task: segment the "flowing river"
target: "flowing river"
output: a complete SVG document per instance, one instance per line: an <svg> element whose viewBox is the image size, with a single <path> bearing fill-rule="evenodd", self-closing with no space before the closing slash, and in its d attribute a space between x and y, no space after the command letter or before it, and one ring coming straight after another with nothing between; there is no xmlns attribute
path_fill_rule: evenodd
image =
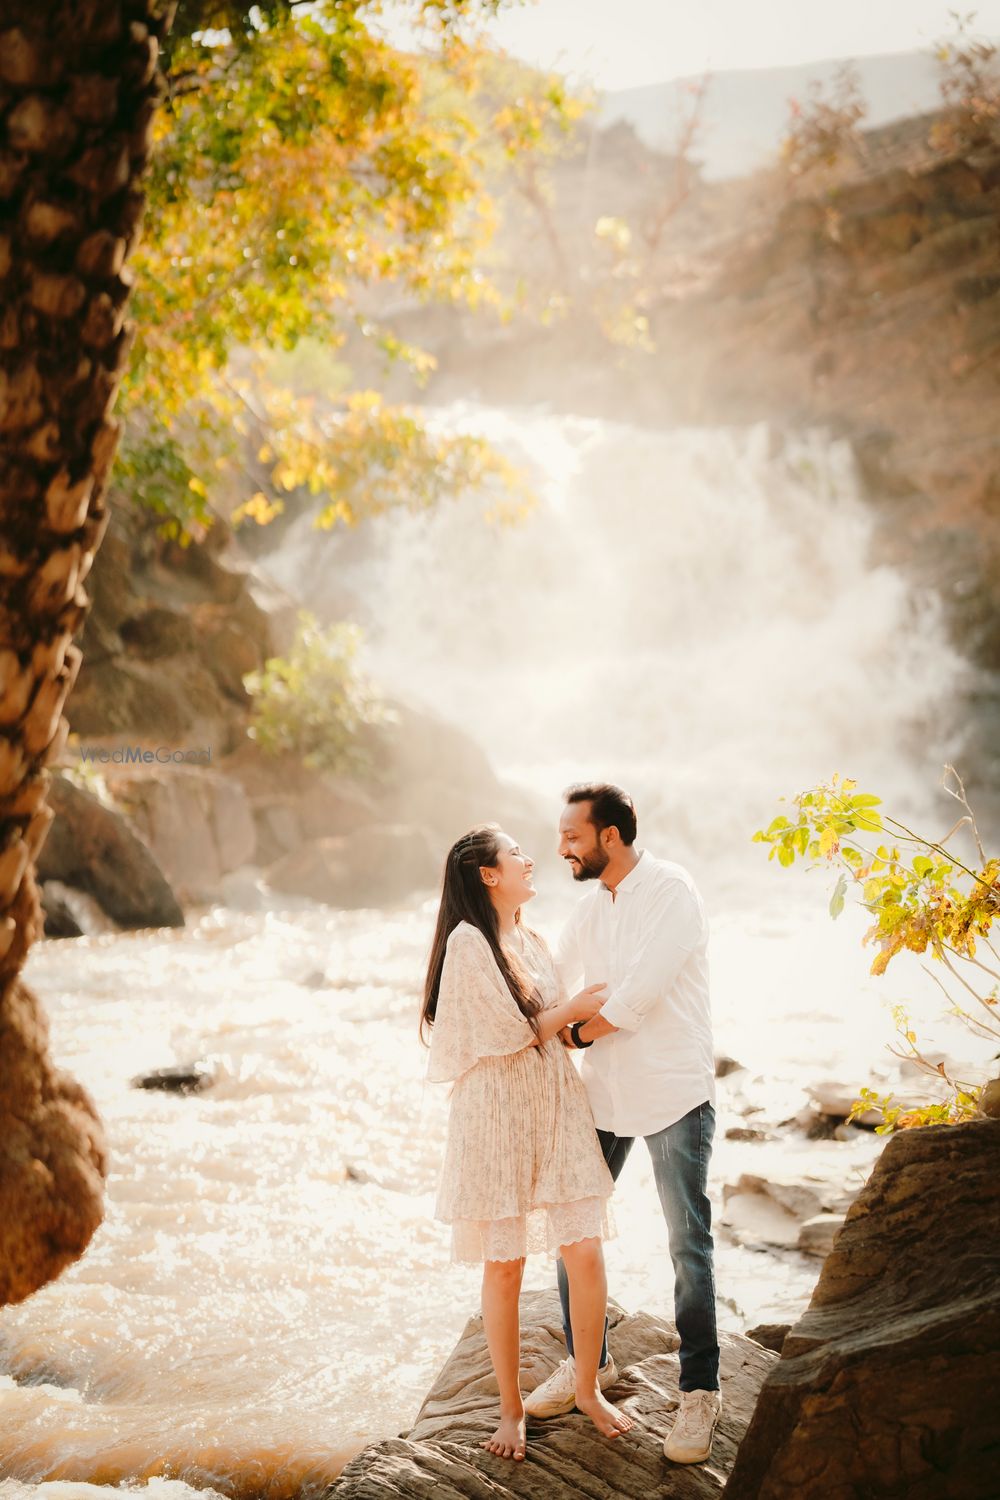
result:
<svg viewBox="0 0 1000 1500"><path fill-rule="evenodd" d="M859 911L828 921L824 873L778 872L748 840L775 813L775 801L839 770L937 828L943 816L931 793L943 760L961 748L944 733L966 670L946 643L933 599L914 598L899 575L869 562L870 527L847 450L818 436L777 441L768 431L658 433L546 415L453 408L436 416L452 430L483 430L532 470L539 503L518 526L497 526L468 499L431 514L386 518L322 549L302 523L291 529L267 570L327 618L349 602L368 627L368 665L389 690L434 707L481 743L498 771L555 816L561 785L575 776L605 774L635 791L642 843L690 865L710 906L716 1047L746 1066L721 1084L713 1200L743 1172L815 1179L834 1195L861 1185L880 1143L868 1133L817 1143L794 1131L769 1144L724 1139L750 1108L773 1124L795 1115L810 1081L888 1076L890 979L869 979ZM414 1022L434 907L431 897L386 911L341 912L269 895L251 882L247 909L201 908L184 930L102 935L36 946L26 976L49 1006L54 1055L92 1090L107 1125L112 1155L106 1219L83 1260L24 1304L0 1310L0 1500L84 1500L98 1486L126 1484L165 1500L197 1491L275 1497L317 1494L367 1440L404 1430L478 1300L478 1273L447 1265L448 1230L431 1217L447 1105L443 1091L426 1086ZM607 1246L611 1293L625 1306L670 1316L671 1271L650 1171L640 1145L615 1195L619 1236ZM733 1329L796 1317L810 1294L819 1262L741 1242L720 1223L717 1244L721 1325ZM192 1098L135 1090L129 1079L146 1069L199 1059L214 1069L215 1086ZM551 937L575 893L549 847L542 848L534 922ZM548 1285L553 1268L542 1256L529 1262L527 1285Z"/></svg>

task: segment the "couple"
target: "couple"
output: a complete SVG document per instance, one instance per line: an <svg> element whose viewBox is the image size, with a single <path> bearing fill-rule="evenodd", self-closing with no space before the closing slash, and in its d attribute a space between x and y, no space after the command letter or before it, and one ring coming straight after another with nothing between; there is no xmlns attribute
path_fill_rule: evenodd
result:
<svg viewBox="0 0 1000 1500"><path fill-rule="evenodd" d="M602 1242L611 1233L607 1202L636 1136L645 1137L664 1214L675 1275L675 1311L680 1343L680 1408L663 1450L674 1462L696 1463L708 1458L720 1407L711 1217L705 1182L714 1128L714 1069L707 980L707 925L699 894L683 868L635 849L636 817L632 801L619 787L596 782L569 788L560 823L559 854L569 862L575 880L597 882L576 907L553 956L544 941L522 921L522 905L534 895L531 858L494 824L470 830L448 853L420 1026L431 1031L428 1079L455 1082L435 1217L452 1224L452 1260L483 1262L482 1318L500 1395L501 1421L484 1448L502 1458L524 1459L526 1416L551 1416L578 1407L611 1440L635 1425L603 1395L618 1379L607 1348L606 1287ZM519 1296L526 1254L542 1250L555 1254L568 1356L524 1401L519 1384ZM586 1049L581 1077L567 1055L567 1049Z"/></svg>

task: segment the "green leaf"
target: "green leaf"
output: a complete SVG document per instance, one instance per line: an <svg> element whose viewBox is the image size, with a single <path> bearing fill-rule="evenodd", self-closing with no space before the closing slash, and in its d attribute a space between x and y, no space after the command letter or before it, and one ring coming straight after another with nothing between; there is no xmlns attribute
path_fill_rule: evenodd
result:
<svg viewBox="0 0 1000 1500"><path fill-rule="evenodd" d="M829 909L831 917L837 919L843 910L845 902L846 874L841 874L836 885L830 900Z"/></svg>

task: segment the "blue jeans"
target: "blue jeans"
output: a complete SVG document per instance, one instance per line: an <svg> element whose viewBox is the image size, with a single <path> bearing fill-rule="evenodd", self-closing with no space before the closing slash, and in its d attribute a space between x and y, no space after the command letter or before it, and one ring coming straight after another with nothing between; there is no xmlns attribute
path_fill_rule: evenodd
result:
<svg viewBox="0 0 1000 1500"><path fill-rule="evenodd" d="M707 1101L664 1129L645 1138L653 1164L654 1176L667 1227L669 1249L675 1273L675 1319L680 1341L680 1390L684 1391L719 1388L719 1349L716 1322L716 1298L711 1227L711 1206L706 1191L707 1171L715 1127L715 1108ZM635 1139L597 1130L604 1156L615 1181L620 1174ZM558 1260L557 1271L567 1349L573 1355L568 1279L562 1259ZM602 1367L607 1361L607 1318L600 1360Z"/></svg>

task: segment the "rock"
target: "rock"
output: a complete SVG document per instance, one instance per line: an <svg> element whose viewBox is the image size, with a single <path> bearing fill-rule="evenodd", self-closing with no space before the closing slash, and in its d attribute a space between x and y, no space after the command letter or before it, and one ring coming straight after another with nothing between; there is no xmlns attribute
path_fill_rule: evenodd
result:
<svg viewBox="0 0 1000 1500"><path fill-rule="evenodd" d="M224 876L252 860L258 839L248 801L240 784L202 764L165 763L118 770L107 778L108 792L123 808L164 871L181 901L198 904L217 900Z"/></svg>
<svg viewBox="0 0 1000 1500"><path fill-rule="evenodd" d="M724 1185L723 1194L724 1204L732 1196L748 1194L767 1196L785 1211L802 1221L821 1212L824 1206L825 1190L822 1183L761 1177L753 1174L741 1174L735 1186Z"/></svg>
<svg viewBox="0 0 1000 1500"><path fill-rule="evenodd" d="M194 611L193 619L202 641L205 661L222 690L238 704L250 705L250 695L243 681L244 677L258 669L261 661L261 631L249 633L238 622L228 618L229 608L213 604L203 604Z"/></svg>
<svg viewBox="0 0 1000 1500"><path fill-rule="evenodd" d="M821 1257L828 1255L833 1247L834 1241L845 1220L845 1215L822 1213L806 1220L800 1227L797 1248L802 1252Z"/></svg>
<svg viewBox="0 0 1000 1500"><path fill-rule="evenodd" d="M1000 1079L992 1079L984 1086L979 1103L980 1111L984 1116L996 1119L1000 1117Z"/></svg>
<svg viewBox="0 0 1000 1500"><path fill-rule="evenodd" d="M792 1325L788 1324L761 1324L747 1330L747 1337L776 1353L780 1353L786 1336Z"/></svg>
<svg viewBox="0 0 1000 1500"><path fill-rule="evenodd" d="M844 1119L820 1113L807 1106L798 1112L792 1119L780 1122L784 1126L794 1126L803 1131L808 1139L815 1140L836 1139L837 1131L845 1125Z"/></svg>
<svg viewBox="0 0 1000 1500"><path fill-rule="evenodd" d="M199 643L198 633L189 614L180 610L157 606L123 621L119 627L122 640L139 656L150 659L170 658L184 652L196 651Z"/></svg>
<svg viewBox="0 0 1000 1500"><path fill-rule="evenodd" d="M225 721L233 706L224 707L227 701L208 667L190 655L170 660L169 671L159 662L127 657L92 660L85 676L84 667L65 708L70 726L89 746L114 735L115 743L135 743L137 739L157 744L211 745L223 754L230 748L235 730Z"/></svg>
<svg viewBox="0 0 1000 1500"><path fill-rule="evenodd" d="M263 881L262 871L252 866L244 866L239 869L223 875L220 882L219 895L220 903L234 910L249 912L268 910L271 904L270 895Z"/></svg>
<svg viewBox="0 0 1000 1500"><path fill-rule="evenodd" d="M63 934L85 936L119 931L118 925L103 910L93 895L57 880L47 880L41 892L43 909L48 912L50 902L64 908L69 918L78 930L75 934ZM49 933L47 921L45 937L55 935Z"/></svg>
<svg viewBox="0 0 1000 1500"><path fill-rule="evenodd" d="M550 812L539 799L500 781L482 749L455 725L395 700L390 703L396 722L388 729L373 732L371 744L381 822L418 823L440 840L442 855L455 839L479 821L500 821L526 849L544 850L555 842Z"/></svg>
<svg viewBox="0 0 1000 1500"><path fill-rule="evenodd" d="M83 936L83 931L65 900L58 892L59 882L51 881L41 888L40 897L44 918L44 927L43 936L47 939L59 939Z"/></svg>
<svg viewBox="0 0 1000 1500"><path fill-rule="evenodd" d="M735 1185L727 1184L723 1187L723 1223L741 1243L762 1243L782 1248L798 1248L802 1224L820 1214L825 1206L826 1191L820 1183L774 1180L751 1174L742 1174Z"/></svg>
<svg viewBox="0 0 1000 1500"><path fill-rule="evenodd" d="M47 1022L36 995L17 978L0 995L0 1306L20 1302L57 1276L82 1255L103 1217L103 1181L107 1171L107 1156L101 1124L91 1097L74 1079L53 1067L50 1059Z"/></svg>
<svg viewBox="0 0 1000 1500"><path fill-rule="evenodd" d="M739 1126L734 1126L726 1129L725 1138L729 1140L749 1142L754 1141L764 1141L774 1139L773 1133L759 1127Z"/></svg>
<svg viewBox="0 0 1000 1500"><path fill-rule="evenodd" d="M56 815L37 861L38 878L43 881L55 879L92 895L106 914L123 929L184 926L184 914L160 866L149 848L136 836L121 813L104 805L98 798L60 774L53 774L47 798Z"/></svg>
<svg viewBox="0 0 1000 1500"><path fill-rule="evenodd" d="M1000 1404L996 1397L1000 1358L1000 1280L997 1276L997 1246L1000 1241L1000 1120L901 1131L890 1138L822 1268L809 1308L786 1337L780 1358L763 1387L726 1491L726 1500L912 1500L993 1500L997 1492L996 1455L1000 1448Z"/></svg>
<svg viewBox="0 0 1000 1500"><path fill-rule="evenodd" d="M806 1091L816 1110L819 1114L839 1121L846 1120L860 1092L860 1088L837 1081L827 1080L808 1085ZM869 1110L857 1117L859 1124L875 1126L881 1122L881 1116L877 1110Z"/></svg>
<svg viewBox="0 0 1000 1500"><path fill-rule="evenodd" d="M737 1444L749 1419L759 1385L776 1360L774 1355L742 1335L721 1334L723 1409L710 1463L686 1467L671 1465L662 1454L662 1440L671 1424L678 1397L677 1335L671 1325L644 1313L628 1316L611 1301L609 1345L621 1375L608 1397L638 1420L630 1435L611 1444L599 1436L588 1418L577 1412L529 1425L527 1458L517 1466L483 1452L479 1444L496 1427L499 1400L479 1316L471 1318L407 1434L371 1445L348 1464L330 1492L330 1500L390 1500L394 1497L524 1496L542 1500L577 1500L581 1497L704 1497L721 1495ZM524 1293L521 1300L523 1390L530 1390L549 1374L564 1352L557 1295L552 1291Z"/></svg>
<svg viewBox="0 0 1000 1500"><path fill-rule="evenodd" d="M797 1247L800 1220L762 1193L733 1194L726 1202L721 1222L724 1227L730 1230L738 1243L763 1244L790 1249Z"/></svg>
<svg viewBox="0 0 1000 1500"><path fill-rule="evenodd" d="M408 825L377 825L348 836L317 839L277 861L265 874L271 888L292 893L339 908L361 908L405 899L415 892L435 889L440 882L444 851L435 847L425 829Z"/></svg>
<svg viewBox="0 0 1000 1500"><path fill-rule="evenodd" d="M253 814L256 834L255 859L264 866L272 863L301 846L306 839L295 799L280 794L264 799L259 799L253 809Z"/></svg>
<svg viewBox="0 0 1000 1500"><path fill-rule="evenodd" d="M112 493L109 528L87 582L92 601L82 636L83 663L66 711L72 728L90 740L127 734L155 743L209 743L221 757L244 738L248 697L242 683L242 672L260 666L274 651L270 619L255 597L257 586L236 551L230 528L220 516L206 533L184 548L157 535L161 518Z"/></svg>
<svg viewBox="0 0 1000 1500"><path fill-rule="evenodd" d="M715 1076L720 1079L725 1078L737 1071L745 1071L745 1066L733 1058L725 1054L720 1054L715 1057Z"/></svg>
<svg viewBox="0 0 1000 1500"><path fill-rule="evenodd" d="M173 1065L134 1077L130 1081L130 1086L138 1089L164 1091L183 1094L200 1093L211 1087L215 1081L215 1076L211 1071L196 1064L189 1065Z"/></svg>

